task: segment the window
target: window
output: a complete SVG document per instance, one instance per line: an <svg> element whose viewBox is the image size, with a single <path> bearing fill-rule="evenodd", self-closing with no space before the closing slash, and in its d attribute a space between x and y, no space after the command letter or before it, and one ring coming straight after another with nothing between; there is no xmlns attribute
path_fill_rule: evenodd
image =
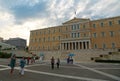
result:
<svg viewBox="0 0 120 81"><path fill-rule="evenodd" d="M112 43L112 48L115 48L115 43Z"/></svg>
<svg viewBox="0 0 120 81"><path fill-rule="evenodd" d="M77 37L77 33L72 33L72 38L76 38Z"/></svg>
<svg viewBox="0 0 120 81"><path fill-rule="evenodd" d="M80 27L78 23L77 25L77 29L80 29Z"/></svg>
<svg viewBox="0 0 120 81"><path fill-rule="evenodd" d="M84 30L86 26L85 27L85 23L83 26Z"/></svg>
<svg viewBox="0 0 120 81"><path fill-rule="evenodd" d="M95 44L94 46L95 50L97 48L97 44Z"/></svg>
<svg viewBox="0 0 120 81"><path fill-rule="evenodd" d="M71 37L73 38L74 33L72 33Z"/></svg>
<svg viewBox="0 0 120 81"><path fill-rule="evenodd" d="M66 28L66 32L68 30L67 26Z"/></svg>
<svg viewBox="0 0 120 81"><path fill-rule="evenodd" d="M39 38L39 43L41 40L41 38Z"/></svg>
<svg viewBox="0 0 120 81"><path fill-rule="evenodd" d="M41 35L41 32L40 33Z"/></svg>
<svg viewBox="0 0 120 81"><path fill-rule="evenodd" d="M105 32L101 32L101 36L104 37L105 37Z"/></svg>
<svg viewBox="0 0 120 81"><path fill-rule="evenodd" d="M55 40L55 37L53 37L53 40Z"/></svg>
<svg viewBox="0 0 120 81"><path fill-rule="evenodd" d="M74 30L76 30L76 25L74 25Z"/></svg>
<svg viewBox="0 0 120 81"><path fill-rule="evenodd" d="M72 30L74 30L73 24L71 27L72 27Z"/></svg>
<svg viewBox="0 0 120 81"><path fill-rule="evenodd" d="M36 37L34 41L36 42Z"/></svg>
<svg viewBox="0 0 120 81"><path fill-rule="evenodd" d="M118 24L120 24L120 20L118 20Z"/></svg>
<svg viewBox="0 0 120 81"><path fill-rule="evenodd" d="M50 41L50 37L48 37L48 41Z"/></svg>
<svg viewBox="0 0 120 81"><path fill-rule="evenodd" d="M103 49L106 48L106 44L103 44Z"/></svg>
<svg viewBox="0 0 120 81"><path fill-rule="evenodd" d="M104 25L102 21L101 26L102 28Z"/></svg>
<svg viewBox="0 0 120 81"><path fill-rule="evenodd" d="M86 37L87 36L84 32L84 37Z"/></svg>
<svg viewBox="0 0 120 81"><path fill-rule="evenodd" d="M73 30L81 29L80 28L79 24L75 24L70 27L72 27L72 31Z"/></svg>
<svg viewBox="0 0 120 81"><path fill-rule="evenodd" d="M80 37L80 33L78 33L78 37Z"/></svg>
<svg viewBox="0 0 120 81"><path fill-rule="evenodd" d="M93 24L93 28L96 28L96 24Z"/></svg>
<svg viewBox="0 0 120 81"><path fill-rule="evenodd" d="M110 36L113 37L114 36L114 32L112 31L110 31Z"/></svg>
<svg viewBox="0 0 120 81"><path fill-rule="evenodd" d="M72 25L72 30L75 30L75 25Z"/></svg>
<svg viewBox="0 0 120 81"><path fill-rule="evenodd" d="M96 38L97 36L97 34L95 33L93 33L93 37Z"/></svg>
<svg viewBox="0 0 120 81"><path fill-rule="evenodd" d="M60 40L60 36L58 36L58 40Z"/></svg>
<svg viewBox="0 0 120 81"><path fill-rule="evenodd" d="M109 21L109 26L112 26L112 21Z"/></svg>

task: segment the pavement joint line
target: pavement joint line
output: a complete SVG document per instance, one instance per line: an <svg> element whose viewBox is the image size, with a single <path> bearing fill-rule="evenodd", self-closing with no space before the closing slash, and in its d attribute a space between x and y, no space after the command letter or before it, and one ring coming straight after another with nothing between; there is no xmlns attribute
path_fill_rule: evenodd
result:
<svg viewBox="0 0 120 81"><path fill-rule="evenodd" d="M5 65L4 65L0 65L2 67L10 67Z"/></svg>
<svg viewBox="0 0 120 81"><path fill-rule="evenodd" d="M95 69L120 69L120 68L92 68Z"/></svg>
<svg viewBox="0 0 120 81"><path fill-rule="evenodd" d="M35 64L33 65L27 65L24 67L31 67L36 66L45 65L47 64Z"/></svg>
<svg viewBox="0 0 120 81"><path fill-rule="evenodd" d="M46 72L38 71L33 70L25 69L25 71L35 73L47 75L60 77L65 78L77 79L81 80L94 81L107 81L109 80L96 79L88 78L75 76L65 75L61 74L51 73ZM18 69L17 67L16 69Z"/></svg>
<svg viewBox="0 0 120 81"><path fill-rule="evenodd" d="M9 68L1 68L0 71L11 69Z"/></svg>
<svg viewBox="0 0 120 81"><path fill-rule="evenodd" d="M83 68L72 66L66 66L62 65L59 67L68 68L72 68L81 69L85 69ZM30 67L37 66L46 65L44 66L49 66L51 65L43 64L36 64L32 65L28 65L24 67ZM109 67L105 68L95 68L91 67L91 68L96 69L120 69L120 68L107 68Z"/></svg>
<svg viewBox="0 0 120 81"><path fill-rule="evenodd" d="M75 65L89 70L95 72L106 76L118 81L120 81L120 77L110 74L100 71L99 71L95 69L91 68L78 64L73 64Z"/></svg>

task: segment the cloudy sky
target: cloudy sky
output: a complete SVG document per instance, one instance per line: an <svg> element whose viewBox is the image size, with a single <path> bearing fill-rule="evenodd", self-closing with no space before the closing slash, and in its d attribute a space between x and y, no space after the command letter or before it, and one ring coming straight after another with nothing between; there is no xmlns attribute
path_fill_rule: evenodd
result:
<svg viewBox="0 0 120 81"><path fill-rule="evenodd" d="M96 19L109 17L120 16L120 0L0 0L0 37L2 37L5 39L7 39L17 37L23 38L27 40L28 43L29 41L30 30L41 29L47 27L49 27L59 25L68 20L74 18L75 14L75 10L76 12L76 16L82 18L90 18L91 20Z"/></svg>

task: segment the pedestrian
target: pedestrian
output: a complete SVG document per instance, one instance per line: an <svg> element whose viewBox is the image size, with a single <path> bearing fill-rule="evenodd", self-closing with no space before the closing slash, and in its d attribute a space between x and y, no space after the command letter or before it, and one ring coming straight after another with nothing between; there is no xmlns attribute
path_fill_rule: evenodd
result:
<svg viewBox="0 0 120 81"><path fill-rule="evenodd" d="M27 57L27 65L29 65L30 57Z"/></svg>
<svg viewBox="0 0 120 81"><path fill-rule="evenodd" d="M51 68L54 69L54 65L55 61L53 56L51 59Z"/></svg>
<svg viewBox="0 0 120 81"><path fill-rule="evenodd" d="M22 59L20 61L20 74L23 75L24 75L24 69L26 62L24 57L22 57Z"/></svg>
<svg viewBox="0 0 120 81"><path fill-rule="evenodd" d="M70 61L70 63L73 64L73 58L71 56Z"/></svg>
<svg viewBox="0 0 120 81"><path fill-rule="evenodd" d="M57 63L57 67L59 70L60 60L58 57L57 61L56 65Z"/></svg>
<svg viewBox="0 0 120 81"><path fill-rule="evenodd" d="M9 66L11 67L10 74L13 74L14 68L16 64L16 55L14 53L11 57L11 58Z"/></svg>
<svg viewBox="0 0 120 81"><path fill-rule="evenodd" d="M70 57L68 57L67 59L67 63L68 65L70 61Z"/></svg>
<svg viewBox="0 0 120 81"><path fill-rule="evenodd" d="M33 64L34 60L32 55L31 60L31 64Z"/></svg>

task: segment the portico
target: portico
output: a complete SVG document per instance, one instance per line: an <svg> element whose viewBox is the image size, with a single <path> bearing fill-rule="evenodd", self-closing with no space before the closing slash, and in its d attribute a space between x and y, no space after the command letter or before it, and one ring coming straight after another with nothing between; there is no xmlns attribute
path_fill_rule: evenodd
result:
<svg viewBox="0 0 120 81"><path fill-rule="evenodd" d="M90 40L83 40L79 41L66 41L61 43L61 50L76 50L87 49L91 49Z"/></svg>

